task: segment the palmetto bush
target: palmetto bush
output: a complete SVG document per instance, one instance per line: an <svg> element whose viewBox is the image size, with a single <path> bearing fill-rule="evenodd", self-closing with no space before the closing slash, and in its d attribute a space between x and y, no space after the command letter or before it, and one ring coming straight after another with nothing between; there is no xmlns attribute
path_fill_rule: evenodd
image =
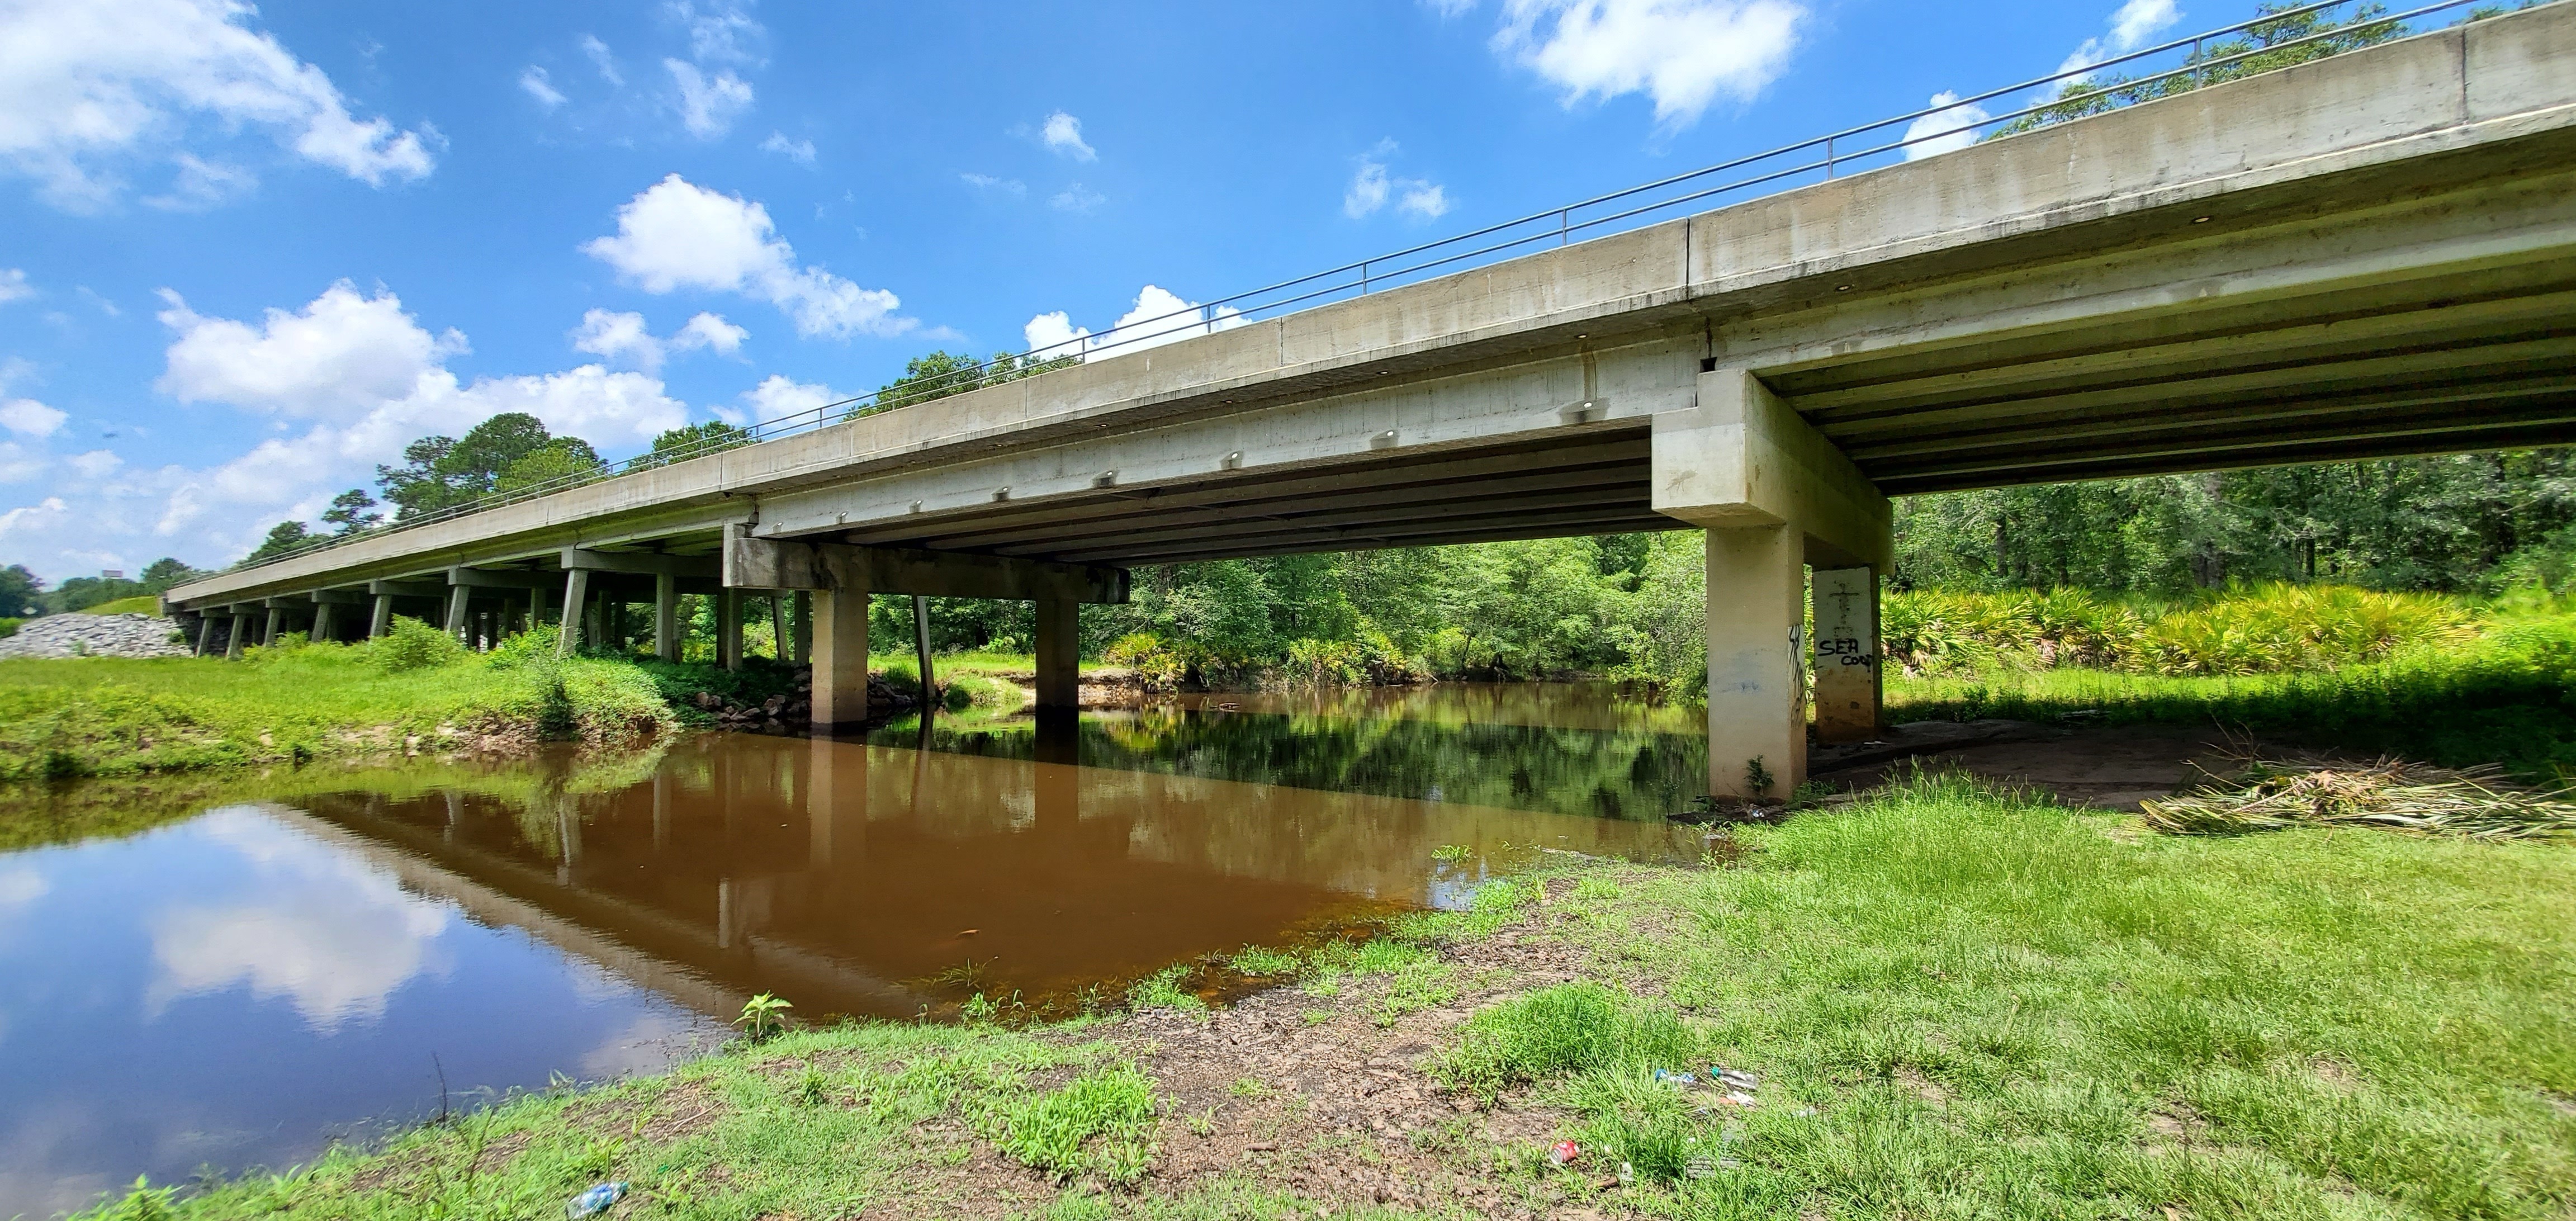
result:
<svg viewBox="0 0 2576 1221"><path fill-rule="evenodd" d="M2440 595L2277 583L2232 588L2180 608L2115 600L2070 589L1984 593L1932 590L1891 594L1884 607L1883 634L1887 656L1910 674L1954 674L2073 666L2176 675L2237 675L2337 668L2380 661L2406 646L2464 641L2475 633L2472 612Z"/></svg>

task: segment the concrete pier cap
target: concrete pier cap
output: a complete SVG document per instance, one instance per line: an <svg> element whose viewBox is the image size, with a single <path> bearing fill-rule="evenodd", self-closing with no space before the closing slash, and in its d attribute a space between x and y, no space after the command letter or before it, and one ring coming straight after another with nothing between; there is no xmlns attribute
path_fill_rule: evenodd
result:
<svg viewBox="0 0 2576 1221"><path fill-rule="evenodd" d="M1811 644L1817 661L1818 732L1830 741L1866 738L1879 726L1877 586L1893 562L1893 505L1836 446L1779 399L1750 369L1722 368L1700 374L1694 406L1656 414L1651 421L1651 494L1655 511L1707 529L1708 715L1711 795L1742 800L1786 799L1805 778L1809 698L1807 663ZM1817 640L1805 640L1808 566L1815 567Z"/></svg>

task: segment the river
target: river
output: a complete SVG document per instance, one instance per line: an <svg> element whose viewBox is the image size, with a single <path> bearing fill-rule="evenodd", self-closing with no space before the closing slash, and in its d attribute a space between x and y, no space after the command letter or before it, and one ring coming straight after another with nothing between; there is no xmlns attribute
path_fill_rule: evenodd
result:
<svg viewBox="0 0 2576 1221"><path fill-rule="evenodd" d="M43 1217L83 1206L143 1174L160 1183L302 1163L328 1146L518 1090L653 1071L722 1042L743 999L762 990L791 999L799 1016L945 1017L975 994L1068 1014L1170 964L1195 964L1192 987L1226 988L1218 957L1243 947L1344 935L1397 912L1461 904L1481 880L1552 849L1651 860L1695 859L1702 835L1661 817L1703 789L1705 737L1695 710L1643 707L1595 684L1446 684L1422 688L1191 696L1073 719L905 719L848 740L695 733L641 754L294 770L123 786L92 782L0 804L0 1216Z"/></svg>

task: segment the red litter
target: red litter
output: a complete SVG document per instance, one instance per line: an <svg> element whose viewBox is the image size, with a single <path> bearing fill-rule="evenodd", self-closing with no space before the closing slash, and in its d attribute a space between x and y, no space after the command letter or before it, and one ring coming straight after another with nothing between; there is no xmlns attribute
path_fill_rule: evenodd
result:
<svg viewBox="0 0 2576 1221"><path fill-rule="evenodd" d="M1555 1144L1550 1151L1549 1158L1552 1164L1559 1166L1569 1165L1580 1157L1579 1146L1573 1140L1564 1140Z"/></svg>

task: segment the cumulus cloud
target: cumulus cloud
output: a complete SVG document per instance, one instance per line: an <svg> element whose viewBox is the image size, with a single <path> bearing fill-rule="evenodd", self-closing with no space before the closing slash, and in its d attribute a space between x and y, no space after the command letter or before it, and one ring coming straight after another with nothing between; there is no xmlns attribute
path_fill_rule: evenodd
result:
<svg viewBox="0 0 2576 1221"><path fill-rule="evenodd" d="M812 166L816 159L816 149L811 140L791 140L781 132L773 131L772 135L762 142L759 147L763 151L781 154L800 164Z"/></svg>
<svg viewBox="0 0 2576 1221"><path fill-rule="evenodd" d="M1096 150L1083 140L1081 133L1081 120L1059 109L1052 113L1044 120L1040 130L1041 139L1046 148L1078 161L1088 162L1096 159Z"/></svg>
<svg viewBox="0 0 2576 1221"><path fill-rule="evenodd" d="M659 371L668 353L710 349L728 355L737 351L749 332L714 313L697 313L666 341L651 334L643 315L633 312L615 312L596 308L589 310L570 334L575 350L599 355L613 362L628 364L649 373Z"/></svg>
<svg viewBox="0 0 2576 1221"><path fill-rule="evenodd" d="M835 391L827 385L798 383L784 375L774 374L740 396L743 406L739 409L715 407L716 415L737 426L788 417L842 401L850 397Z"/></svg>
<svg viewBox="0 0 2576 1221"><path fill-rule="evenodd" d="M580 249L607 264L651 294L664 294L683 288L730 292L770 302L787 314L802 336L899 335L915 329L918 321L895 314L900 300L890 291L863 288L816 266L799 266L792 247L780 237L763 205L697 186L675 173L629 200L617 213L618 233L585 243Z"/></svg>
<svg viewBox="0 0 2576 1221"><path fill-rule="evenodd" d="M765 28L751 16L747 4L723 2L700 5L690 0L675 0L666 6L666 12L684 26L689 36L692 56L697 60L757 65L766 61L762 49L766 36Z"/></svg>
<svg viewBox="0 0 2576 1221"><path fill-rule="evenodd" d="M1564 90L1565 105L1641 92L1653 100L1657 122L1670 130L1689 126L1721 95L1748 101L1782 72L1794 47L1807 10L1792 0L1506 0L1493 48Z"/></svg>
<svg viewBox="0 0 2576 1221"><path fill-rule="evenodd" d="M24 270L15 268L0 268L0 305L32 296L35 292Z"/></svg>
<svg viewBox="0 0 2576 1221"><path fill-rule="evenodd" d="M588 364L555 373L463 379L444 366L447 358L467 350L465 337L452 330L437 335L419 324L388 290L366 296L345 282L332 285L299 310L270 309L257 322L201 316L170 292L160 320L174 333L158 389L183 402L225 405L306 427L264 439L245 453L213 465L124 471L76 492L85 502L81 518L51 532L61 544L95 546L102 539L184 536L238 556L279 516L310 520L339 488L368 482L377 463L396 461L409 440L432 433L458 434L497 412L534 413L554 431L580 436L607 450L647 443L661 431L688 423L688 410L649 373Z"/></svg>
<svg viewBox="0 0 2576 1221"><path fill-rule="evenodd" d="M1910 161L1958 150L1977 143L1978 133L1973 127L1991 117L1976 103L1959 104L1959 95L1952 91L1942 91L1931 96L1927 104L1940 109L1915 119L1906 129L1904 155Z"/></svg>
<svg viewBox="0 0 2576 1221"><path fill-rule="evenodd" d="M68 517L70 511L68 503L58 497L47 497L37 504L13 509L0 514L0 541L22 536L49 519L58 520ZM13 445L0 442L0 482L10 482L7 472L8 454L17 448Z"/></svg>
<svg viewBox="0 0 2576 1221"><path fill-rule="evenodd" d="M709 312L701 312L691 317L671 339L671 347L683 351L707 349L726 355L734 354L749 334L747 329L729 322L720 315Z"/></svg>
<svg viewBox="0 0 2576 1221"><path fill-rule="evenodd" d="M2175 0L2127 0L2112 14L2106 34L2085 40L2060 64L2059 72L2072 72L2093 67L2106 60L2138 50L2148 45L2154 37L2180 20L2182 14Z"/></svg>
<svg viewBox="0 0 2576 1221"><path fill-rule="evenodd" d="M1386 160L1399 150L1393 140L1383 140L1369 152L1355 158L1356 168L1342 203L1346 215L1355 219L1372 215L1393 201L1398 211L1422 220L1435 219L1447 213L1452 206L1443 186L1424 178L1398 177L1392 175Z"/></svg>
<svg viewBox="0 0 2576 1221"><path fill-rule="evenodd" d="M967 172L959 174L960 180L981 191L998 191L1017 197L1026 195L1027 187L1022 181L978 173Z"/></svg>
<svg viewBox="0 0 2576 1221"><path fill-rule="evenodd" d="M531 65L523 69L518 78L519 87L545 109L552 110L563 105L568 98L552 85L549 74L543 67Z"/></svg>
<svg viewBox="0 0 2576 1221"><path fill-rule="evenodd" d="M666 59L664 63L679 92L678 110L684 127L692 134L702 139L713 139L726 134L738 118L752 106L754 98L752 86L730 71L723 71L712 77L705 75L696 65L677 59Z"/></svg>
<svg viewBox="0 0 2576 1221"><path fill-rule="evenodd" d="M251 28L257 10L239 0L82 0L78 3L0 4L0 162L35 180L47 201L69 210L95 210L119 198L129 168L186 151L192 140L261 131L293 155L372 185L423 178L433 170L437 132L426 124L402 131L382 117L354 117L348 101L322 70L295 57L271 34Z"/></svg>
<svg viewBox="0 0 2576 1221"><path fill-rule="evenodd" d="M99 449L77 454L65 460L66 464L84 478L93 479L102 478L123 466L122 458L109 450Z"/></svg>
<svg viewBox="0 0 2576 1221"><path fill-rule="evenodd" d="M1239 309L1218 306L1212 314L1197 303L1149 283L1140 290L1133 307L1114 322L1110 330L1099 335L1073 325L1066 310L1035 315L1023 328L1028 350L1044 360L1067 356L1087 357L1089 353L1105 350L1110 355L1120 355L1242 325Z"/></svg>
<svg viewBox="0 0 2576 1221"><path fill-rule="evenodd" d="M0 402L0 427L20 436L39 438L50 436L58 430L68 418L66 413L33 399L19 398Z"/></svg>

